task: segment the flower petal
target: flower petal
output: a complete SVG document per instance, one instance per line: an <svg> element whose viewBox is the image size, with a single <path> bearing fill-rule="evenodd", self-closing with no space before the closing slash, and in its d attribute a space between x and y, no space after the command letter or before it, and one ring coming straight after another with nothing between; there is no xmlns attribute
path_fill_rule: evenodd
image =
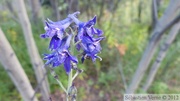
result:
<svg viewBox="0 0 180 101"><path fill-rule="evenodd" d="M68 48L69 48L72 36L73 35L69 35L64 46L66 50Z"/></svg>
<svg viewBox="0 0 180 101"><path fill-rule="evenodd" d="M95 29L97 30L97 35L99 36L103 35L103 31L99 29Z"/></svg>
<svg viewBox="0 0 180 101"><path fill-rule="evenodd" d="M55 67L60 66L62 63L58 61L54 62L53 62L52 66Z"/></svg>
<svg viewBox="0 0 180 101"><path fill-rule="evenodd" d="M70 51L66 51L66 54L69 56L66 58L70 58L70 60L76 63L78 63L78 59L74 56L73 56L68 52Z"/></svg>
<svg viewBox="0 0 180 101"><path fill-rule="evenodd" d="M95 25L96 23L96 16L93 16L95 17L84 24L84 27L88 27L89 28Z"/></svg>
<svg viewBox="0 0 180 101"><path fill-rule="evenodd" d="M70 18L78 25L82 22L80 21L75 17L79 14L81 13L79 12L74 12L76 13L70 14L67 16Z"/></svg>
<svg viewBox="0 0 180 101"><path fill-rule="evenodd" d="M97 17L95 15L94 18L90 21L94 22L94 26L95 25L97 20L96 21Z"/></svg>
<svg viewBox="0 0 180 101"><path fill-rule="evenodd" d="M40 37L43 38L47 38L46 34L41 34Z"/></svg>
<svg viewBox="0 0 180 101"><path fill-rule="evenodd" d="M88 50L91 52L96 48L93 44L89 44L88 46Z"/></svg>
<svg viewBox="0 0 180 101"><path fill-rule="evenodd" d="M78 63L78 59L75 57L71 55L69 57L73 62Z"/></svg>
<svg viewBox="0 0 180 101"><path fill-rule="evenodd" d="M66 58L66 60L64 62L64 68L67 74L69 74L71 70L71 67L70 58Z"/></svg>
<svg viewBox="0 0 180 101"><path fill-rule="evenodd" d="M84 63L85 57L84 59L84 55L83 57L82 55L81 62Z"/></svg>
<svg viewBox="0 0 180 101"><path fill-rule="evenodd" d="M59 46L61 42L61 41L57 36L53 36L51 40L49 45L49 49L54 50L52 49L57 49Z"/></svg>

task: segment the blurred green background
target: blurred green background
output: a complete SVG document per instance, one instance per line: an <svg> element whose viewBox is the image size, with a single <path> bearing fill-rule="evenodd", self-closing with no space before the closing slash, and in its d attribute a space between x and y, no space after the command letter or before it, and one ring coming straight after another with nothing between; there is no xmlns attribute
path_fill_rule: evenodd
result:
<svg viewBox="0 0 180 101"><path fill-rule="evenodd" d="M74 7L82 13L78 17L83 21L87 21L97 15L98 19L96 27L102 29L106 38L101 44L103 49L100 55L103 60L101 61L96 60L96 63L92 63L91 60L86 60L84 64L77 65L85 71L76 78L75 83L78 90L78 94L77 101L117 101L122 98L125 91L125 87L129 84L136 69L143 53L146 45L149 40L152 29L151 0L86 0L78 1L78 5L71 5L71 10L69 7L69 3L65 0L55 0L55 2L58 2L58 10L60 14L60 19L64 19L70 13L76 10L72 8ZM9 0L0 0L0 26L4 32L7 38L15 52L31 83L34 89L37 85L34 72L31 64L22 30L20 24L18 23L16 14L12 13L8 8L7 2L12 2ZM165 93L165 94L180 93L180 35L178 35L175 40L170 47L167 54L165 59L162 63L153 83L148 91L148 93L156 94ZM18 92L13 83L2 66L0 64L0 101L18 101L22 100ZM39 50L40 55L48 51L48 47L49 39L42 39L38 36L44 32L44 26L42 20L40 20L33 22L31 8L29 4L29 0L25 0L26 4L26 8L30 19L33 33L36 44ZM44 18L48 18L54 21L58 20L56 16L54 16L54 10L49 0L41 0L41 9L43 13ZM57 84L53 77L52 77L49 72L48 77L50 85L52 97L54 98L63 98L65 95L62 90ZM67 84L67 77L62 66L55 69L63 83L63 84ZM170 0L161 0L158 12L158 15L161 16L166 8ZM120 71L121 67L122 68L125 78L127 85L124 85ZM141 83L137 93L143 93L141 89L143 82Z"/></svg>

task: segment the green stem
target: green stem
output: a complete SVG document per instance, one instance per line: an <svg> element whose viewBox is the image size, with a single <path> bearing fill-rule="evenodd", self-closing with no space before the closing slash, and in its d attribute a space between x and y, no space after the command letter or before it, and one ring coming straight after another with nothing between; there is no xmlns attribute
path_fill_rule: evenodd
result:
<svg viewBox="0 0 180 101"><path fill-rule="evenodd" d="M76 42L75 45L75 46L81 42L81 40L80 40Z"/></svg>
<svg viewBox="0 0 180 101"><path fill-rule="evenodd" d="M68 76L68 92L69 90L69 89L72 85L72 69Z"/></svg>
<svg viewBox="0 0 180 101"><path fill-rule="evenodd" d="M67 93L67 91L63 85L60 80L59 80L57 75L53 69L50 69L50 71L51 75L55 78L59 85L64 91L65 92Z"/></svg>
<svg viewBox="0 0 180 101"><path fill-rule="evenodd" d="M75 78L71 76L73 76L73 69L71 69L70 73L68 74L68 87L67 87L67 93L66 93L67 95L66 95L66 101L70 101L70 99L71 97L69 96L69 93L71 93L70 89L72 87L72 83ZM69 27L72 33L73 37L72 37L72 41L71 42L72 42L72 46L70 50L72 55L74 55L74 49L76 44L74 43L75 33L73 32L73 29L71 27ZM76 75L76 74L75 75ZM75 77L76 77L76 76Z"/></svg>
<svg viewBox="0 0 180 101"><path fill-rule="evenodd" d="M63 85L60 80L56 79L56 80L61 88L63 89L66 94L67 92L67 91Z"/></svg>
<svg viewBox="0 0 180 101"><path fill-rule="evenodd" d="M66 100L69 101L69 94L70 88L72 85L72 68L71 71L68 76L68 83L67 94L66 92L67 96Z"/></svg>
<svg viewBox="0 0 180 101"><path fill-rule="evenodd" d="M72 81L76 78L79 73L77 71L76 74L73 76Z"/></svg>

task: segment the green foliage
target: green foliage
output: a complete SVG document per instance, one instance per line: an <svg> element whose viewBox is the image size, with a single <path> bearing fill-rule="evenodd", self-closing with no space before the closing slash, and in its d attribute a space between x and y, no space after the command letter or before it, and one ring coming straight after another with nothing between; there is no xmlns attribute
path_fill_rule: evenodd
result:
<svg viewBox="0 0 180 101"><path fill-rule="evenodd" d="M116 75L111 74L113 73L108 73L100 72L100 74L98 78L98 82L101 84L106 86L106 88L109 84L107 83L112 82L116 79L113 78L116 78Z"/></svg>
<svg viewBox="0 0 180 101"><path fill-rule="evenodd" d="M158 81L154 82L151 88L151 92L157 94L164 94L168 91L168 87L166 83L160 82L156 82Z"/></svg>
<svg viewBox="0 0 180 101"><path fill-rule="evenodd" d="M14 85L9 77L0 64L0 72L1 70L0 77L1 77L0 88L1 89L0 92L0 100L3 101L12 101L14 99L19 99L20 97L18 94L17 96L18 92L17 90L16 90ZM15 100L13 101L17 101L19 100Z"/></svg>

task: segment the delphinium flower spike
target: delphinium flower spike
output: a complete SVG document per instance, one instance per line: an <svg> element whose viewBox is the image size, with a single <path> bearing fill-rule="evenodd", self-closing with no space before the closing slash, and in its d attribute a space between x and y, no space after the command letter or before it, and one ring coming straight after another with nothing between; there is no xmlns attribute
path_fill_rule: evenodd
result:
<svg viewBox="0 0 180 101"><path fill-rule="evenodd" d="M76 48L80 53L80 50L84 51L80 54L82 54L81 60L83 63L85 59L91 58L94 63L97 57L101 60L102 60L97 54L101 52L101 50L100 41L104 39L102 30L95 28L94 26L96 23L96 16L90 20L86 22L83 22L78 19L77 16L81 12L76 12L72 14L67 15L69 16L63 20L56 22L54 22L48 19L45 23L46 24L45 28L44 28L46 32L43 34L41 34L41 38L51 38L51 40L49 46L51 53L47 54L44 54L44 60L46 60L45 66L50 65L51 65L52 69L63 64L65 70L68 75L68 82L67 91L65 88L57 77L56 75L55 78L59 83L59 84L66 93L67 94L66 99L67 97L67 101L70 99L74 101L76 99L76 95L77 91L75 85L73 85L73 81L79 73L83 72L83 70L79 69L77 65L78 61L78 60L74 55L74 49L72 48ZM71 29L70 25L74 24L74 22L76 27L72 28ZM72 70L75 70L76 72L73 77L73 73ZM76 29L77 26L77 31ZM74 93L72 92L75 91Z"/></svg>

